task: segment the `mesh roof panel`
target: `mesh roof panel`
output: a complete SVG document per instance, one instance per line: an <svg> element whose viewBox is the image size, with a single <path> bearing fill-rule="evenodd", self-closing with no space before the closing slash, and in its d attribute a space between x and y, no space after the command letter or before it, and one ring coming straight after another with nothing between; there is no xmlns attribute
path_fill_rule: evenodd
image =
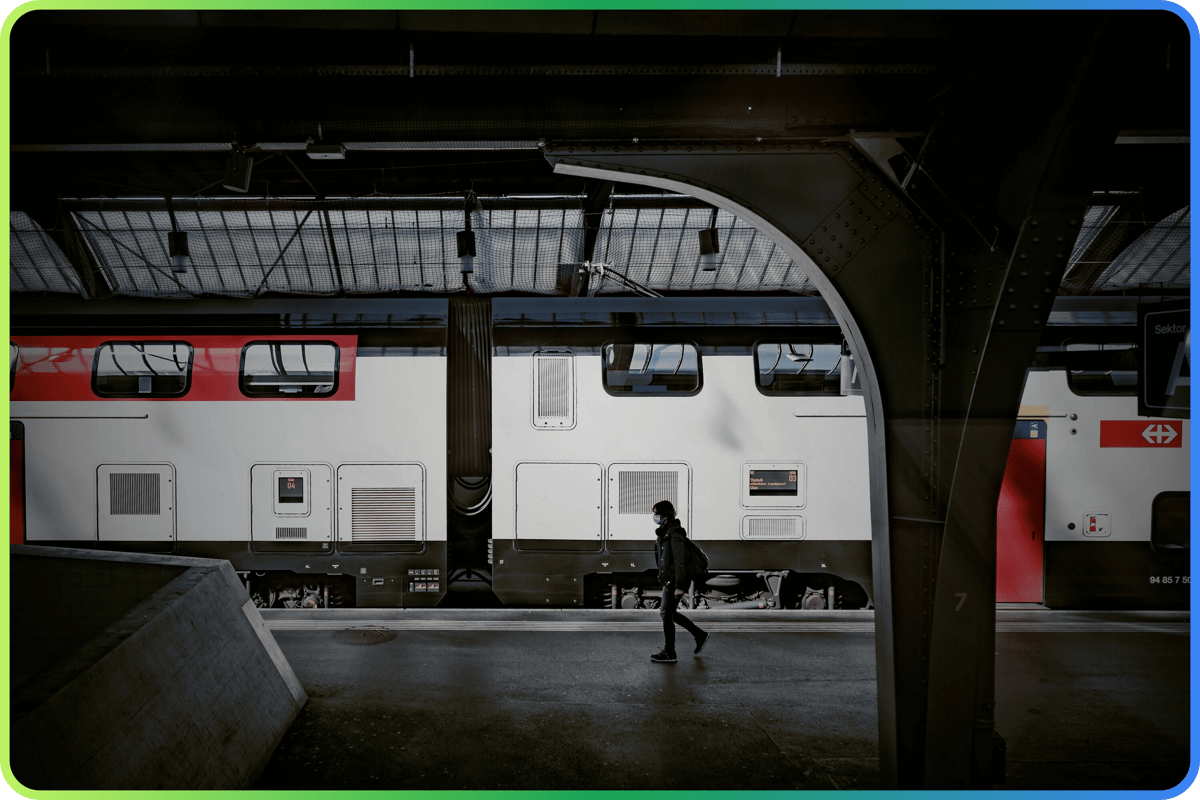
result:
<svg viewBox="0 0 1200 800"><path fill-rule="evenodd" d="M79 277L65 254L41 226L34 222L25 212L11 211L10 216L10 291L25 292L54 292L83 294Z"/></svg>
<svg viewBox="0 0 1200 800"><path fill-rule="evenodd" d="M1186 207L1162 220L1127 247L1102 273L1096 286L1097 290L1116 289L1134 286L1149 286L1165 288L1190 288L1190 207Z"/></svg>
<svg viewBox="0 0 1200 800"><path fill-rule="evenodd" d="M448 293L463 290L455 235L465 227L462 198L450 197L304 199L304 198L179 198L174 201L175 226L188 234L189 266L185 273L172 273L168 248L171 217L162 198L63 200L69 242L82 242L82 249L119 295L173 298L204 296L251 297L270 292L303 297L406 292ZM680 195L615 196L598 218L592 263L605 273L591 282L590 290L600 295L630 291L614 272L655 291L788 292L813 295L817 289L807 275L813 263L796 264L771 239L732 215ZM469 283L477 293L519 292L558 295L584 262L585 226L581 196L481 198L470 219L476 240L476 259ZM1186 208L1166 219L1120 253L1119 225L1132 234L1128 214L1115 217L1113 205L1089 208L1060 294L1081 294L1151 284L1173 289L1190 286L1190 217ZM23 212L11 214L11 290L84 294L77 273L55 241ZM698 232L714 224L718 231L717 271L701 271Z"/></svg>

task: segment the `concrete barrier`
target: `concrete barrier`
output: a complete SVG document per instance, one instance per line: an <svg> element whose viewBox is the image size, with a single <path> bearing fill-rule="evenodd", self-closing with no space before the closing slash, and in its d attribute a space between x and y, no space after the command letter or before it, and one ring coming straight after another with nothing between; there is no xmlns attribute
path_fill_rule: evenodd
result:
<svg viewBox="0 0 1200 800"><path fill-rule="evenodd" d="M10 777L31 789L249 789L308 698L228 561L21 545L11 547L11 635L12 671Z"/></svg>

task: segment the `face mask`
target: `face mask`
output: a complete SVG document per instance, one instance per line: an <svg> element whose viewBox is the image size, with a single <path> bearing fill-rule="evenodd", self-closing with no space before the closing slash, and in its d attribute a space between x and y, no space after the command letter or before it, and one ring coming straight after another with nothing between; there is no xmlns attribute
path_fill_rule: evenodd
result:
<svg viewBox="0 0 1200 800"><path fill-rule="evenodd" d="M657 514L653 514L653 521L657 524L661 524L663 521L663 517Z"/></svg>

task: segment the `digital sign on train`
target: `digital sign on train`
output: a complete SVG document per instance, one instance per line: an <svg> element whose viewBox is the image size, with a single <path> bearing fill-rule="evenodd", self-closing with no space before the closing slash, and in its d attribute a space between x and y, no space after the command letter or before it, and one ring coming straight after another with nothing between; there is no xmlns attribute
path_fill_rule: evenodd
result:
<svg viewBox="0 0 1200 800"><path fill-rule="evenodd" d="M798 493L798 472L794 470L758 470L750 469L749 474L749 493L750 497L761 496L785 496L796 497Z"/></svg>
<svg viewBox="0 0 1200 800"><path fill-rule="evenodd" d="M297 476L282 476L278 478L278 503L300 503L304 502L304 478Z"/></svg>

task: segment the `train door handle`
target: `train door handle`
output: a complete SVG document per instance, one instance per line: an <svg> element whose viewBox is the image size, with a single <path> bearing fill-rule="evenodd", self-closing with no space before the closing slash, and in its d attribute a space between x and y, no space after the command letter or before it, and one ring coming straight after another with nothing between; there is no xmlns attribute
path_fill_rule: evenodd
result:
<svg viewBox="0 0 1200 800"><path fill-rule="evenodd" d="M1032 530L1034 531L1031 531L1031 541L1035 541L1036 539L1036 530Z"/></svg>

